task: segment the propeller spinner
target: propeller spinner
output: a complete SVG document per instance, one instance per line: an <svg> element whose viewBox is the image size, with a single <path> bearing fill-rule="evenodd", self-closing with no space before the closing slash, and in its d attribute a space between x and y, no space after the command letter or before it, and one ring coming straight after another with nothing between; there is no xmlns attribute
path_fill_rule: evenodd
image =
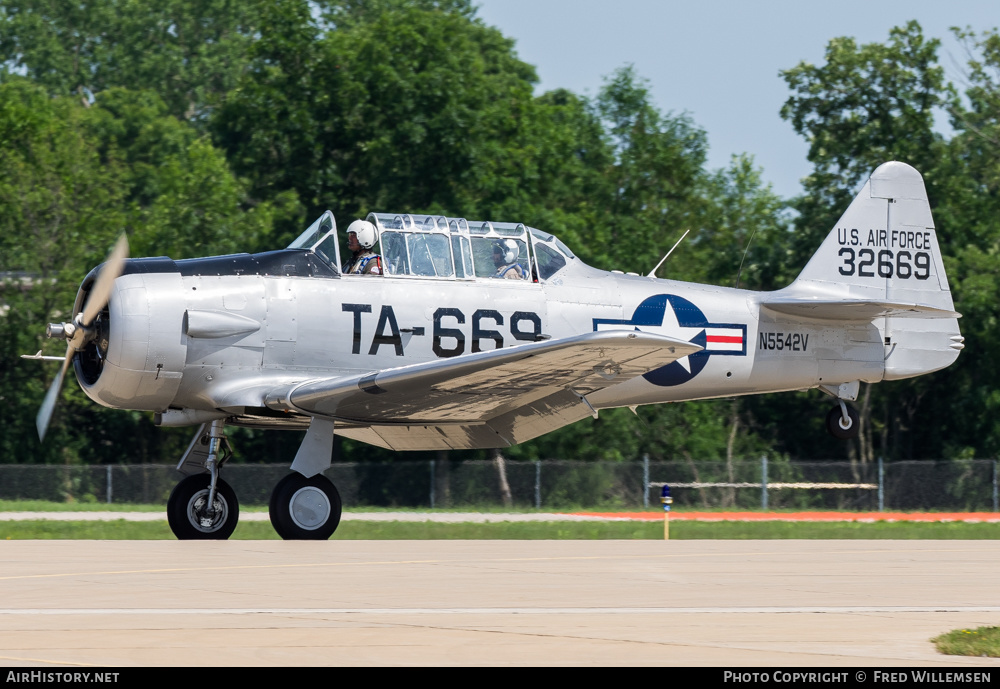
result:
<svg viewBox="0 0 1000 689"><path fill-rule="evenodd" d="M49 324L46 329L47 337L67 340L68 344L61 368L48 390L36 418L36 426L40 440L43 440L50 422L69 364L75 354L97 336L97 329L93 327L95 321L108 302L114 282L122 273L128 253L128 242L124 233L118 240L100 271L81 312L75 316L71 322L58 324Z"/></svg>

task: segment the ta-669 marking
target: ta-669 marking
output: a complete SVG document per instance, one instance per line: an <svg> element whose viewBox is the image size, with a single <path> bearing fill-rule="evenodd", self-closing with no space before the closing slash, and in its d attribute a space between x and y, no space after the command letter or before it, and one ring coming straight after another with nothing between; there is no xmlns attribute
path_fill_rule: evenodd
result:
<svg viewBox="0 0 1000 689"><path fill-rule="evenodd" d="M758 348L761 350L776 350L781 351L785 350L806 352L807 350L809 335L800 333L770 332L759 332Z"/></svg>

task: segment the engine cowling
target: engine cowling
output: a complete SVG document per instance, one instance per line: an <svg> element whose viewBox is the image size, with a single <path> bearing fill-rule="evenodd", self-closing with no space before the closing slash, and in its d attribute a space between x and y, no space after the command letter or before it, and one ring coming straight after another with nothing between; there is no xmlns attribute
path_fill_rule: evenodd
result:
<svg viewBox="0 0 1000 689"><path fill-rule="evenodd" d="M74 358L74 366L80 385L89 397L104 406L137 410L163 411L172 403L180 385L186 357L186 341L182 334L184 303L179 297L182 292L181 275L177 273L137 273L123 275L115 281L109 301L95 322L96 335ZM83 282L76 301L75 312L79 311L93 283L93 273Z"/></svg>

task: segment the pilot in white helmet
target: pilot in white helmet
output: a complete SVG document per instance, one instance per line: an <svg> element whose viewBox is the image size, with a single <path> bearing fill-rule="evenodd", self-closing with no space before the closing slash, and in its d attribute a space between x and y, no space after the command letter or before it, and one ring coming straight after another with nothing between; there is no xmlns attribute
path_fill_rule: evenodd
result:
<svg viewBox="0 0 1000 689"><path fill-rule="evenodd" d="M347 229L348 248L353 254L343 267L343 273L350 274L380 275L383 273L380 256L371 250L378 239L378 233L374 223L359 219L352 222Z"/></svg>
<svg viewBox="0 0 1000 689"><path fill-rule="evenodd" d="M497 270L493 277L509 279L525 279L525 275L523 270L517 262L519 251L518 243L512 239L497 240L493 245L493 260Z"/></svg>

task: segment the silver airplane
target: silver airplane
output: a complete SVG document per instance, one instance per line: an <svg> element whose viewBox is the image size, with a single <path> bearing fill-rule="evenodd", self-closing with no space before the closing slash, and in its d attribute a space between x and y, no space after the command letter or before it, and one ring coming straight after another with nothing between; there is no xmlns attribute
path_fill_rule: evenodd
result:
<svg viewBox="0 0 1000 689"><path fill-rule="evenodd" d="M38 433L43 437L69 363L88 397L107 407L154 412L157 425L199 427L177 468L185 475L168 499L168 521L178 539L228 539L238 523L238 498L219 474L231 453L223 430L226 425L307 430L287 476L277 483L269 504L274 529L284 539L328 539L339 525L342 500L323 472L330 467L335 434L392 450L503 448L615 407L817 388L837 399L826 420L829 431L841 439L856 436L859 416L846 402L856 400L860 383L913 377L948 367L964 348L921 175L906 163L888 162L875 171L793 284L774 292L756 292L598 270L586 265L555 236L522 224L481 222L439 216L374 213L352 224L380 253L375 274L353 274L342 268L341 241L332 212L327 211L284 250L174 261L165 257L128 260L124 238L106 262L82 280L71 322L49 325L48 335L69 341L63 363L38 416Z"/></svg>

